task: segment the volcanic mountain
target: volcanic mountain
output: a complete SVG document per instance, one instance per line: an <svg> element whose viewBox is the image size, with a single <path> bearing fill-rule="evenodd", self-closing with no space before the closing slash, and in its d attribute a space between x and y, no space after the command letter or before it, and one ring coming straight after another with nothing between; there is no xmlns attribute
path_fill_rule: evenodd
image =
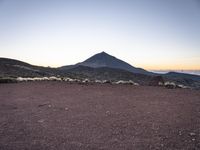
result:
<svg viewBox="0 0 200 150"><path fill-rule="evenodd" d="M119 59L104 52L102 52L97 54L96 54L84 61L75 65L69 66L64 66L60 68L63 70L69 69L79 66L86 66L92 68L100 68L104 67L111 68L119 69L127 71L134 73L136 73L148 75L153 75L153 73L147 71L141 68L137 68Z"/></svg>
<svg viewBox="0 0 200 150"><path fill-rule="evenodd" d="M13 78L20 77L46 77L50 76L69 77L74 78L83 79L87 78L93 80L104 80L115 81L124 80L126 81L131 80L142 85L149 85L155 81L162 78L166 81L174 82L177 84L181 84L190 87L196 88L200 88L200 76L180 73L175 72L171 72L164 74L156 74L147 71L141 68L136 68L125 62L119 59L104 52L102 52L95 55L80 63L73 65L65 66L56 68L37 66L33 65L17 60L6 58L0 58L0 80L9 77Z"/></svg>

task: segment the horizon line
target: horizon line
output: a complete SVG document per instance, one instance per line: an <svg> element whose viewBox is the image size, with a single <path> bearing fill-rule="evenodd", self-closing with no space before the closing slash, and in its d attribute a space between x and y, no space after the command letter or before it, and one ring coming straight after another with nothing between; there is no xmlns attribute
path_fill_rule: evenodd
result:
<svg viewBox="0 0 200 150"><path fill-rule="evenodd" d="M200 68L194 69L188 69L190 68L183 69L177 68L173 69L169 68L164 69L166 68L157 68L159 69L155 68L151 68L139 66L140 67L136 66L132 65L132 64L125 61L127 63L134 67L138 68L142 68L148 71L156 71L160 72L158 71L163 72L161 71L165 72L180 71L178 72L185 71L200 71ZM24 60L23 60L16 58L4 57L0 57L0 59L10 59L19 61L30 64L30 65L43 67L58 68L63 66L67 66L74 65L78 63L79 63L79 62L71 64L59 65L42 64L31 62Z"/></svg>

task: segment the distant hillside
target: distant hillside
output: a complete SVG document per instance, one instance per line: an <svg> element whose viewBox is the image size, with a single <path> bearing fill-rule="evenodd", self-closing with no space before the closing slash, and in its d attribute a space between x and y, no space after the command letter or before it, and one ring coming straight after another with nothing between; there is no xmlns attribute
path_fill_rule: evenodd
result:
<svg viewBox="0 0 200 150"><path fill-rule="evenodd" d="M21 61L7 58L0 58L0 77L20 77L34 77L49 76L58 75L62 73L58 70L54 68L43 67L39 66L35 66Z"/></svg>
<svg viewBox="0 0 200 150"><path fill-rule="evenodd" d="M78 66L85 66L93 68L99 68L104 67L120 69L128 71L133 73L137 73L149 75L153 75L154 73L149 72L141 68L138 68L134 67L127 63L119 59L104 52L101 52L89 58L83 62L77 64L73 66L70 66L72 68ZM69 67L69 66L64 66L60 68L63 70L70 68Z"/></svg>
<svg viewBox="0 0 200 150"><path fill-rule="evenodd" d="M98 63L93 63L93 65L95 64L99 64L99 66L97 67L93 67L85 66L82 64L84 64L88 62L92 62L94 57L91 57L92 61L89 59L82 63L79 63L75 65L68 66L56 68L44 67L40 66L36 66L20 61L12 59L6 58L0 58L0 78L9 77L48 77L53 76L68 77L80 79L88 78L92 80L98 79L101 80L108 80L112 81L123 80L131 80L142 85L147 85L151 84L156 85L161 78L166 82L166 81L170 81L179 84L190 87L200 89L200 76L196 75L187 74L181 73L171 72L164 74L150 74L144 70L145 73L141 73L142 70L139 71L136 69L139 73L135 73L128 71L127 70L115 67L107 67L111 64L115 64L113 62L109 63L110 57L113 57L107 54L103 53L101 53L94 56L99 58L97 60L101 58L103 54L103 60ZM113 58L114 62L118 63L118 59L117 61L116 58ZM103 66L103 61L105 61L105 63ZM126 62L124 65L126 66ZM119 62L121 62L120 59Z"/></svg>
<svg viewBox="0 0 200 150"><path fill-rule="evenodd" d="M170 72L163 75L166 77L167 77L175 79L182 78L189 79L197 81L200 81L200 76L198 75L189 74L183 73L174 72Z"/></svg>
<svg viewBox="0 0 200 150"><path fill-rule="evenodd" d="M88 78L93 80L97 79L98 80L107 80L114 81L123 80L127 80L125 81L131 80L135 82L143 85L147 85L150 81L152 78L152 76L141 74L132 73L121 69L110 68L106 67L97 68L93 68L85 66L77 66L70 69L66 70L67 73L73 74L80 77Z"/></svg>
<svg viewBox="0 0 200 150"><path fill-rule="evenodd" d="M172 72L167 73L162 75L165 79L166 80L172 81L176 83L182 84L188 86L196 88L200 88L200 77L199 75L195 75L182 73Z"/></svg>

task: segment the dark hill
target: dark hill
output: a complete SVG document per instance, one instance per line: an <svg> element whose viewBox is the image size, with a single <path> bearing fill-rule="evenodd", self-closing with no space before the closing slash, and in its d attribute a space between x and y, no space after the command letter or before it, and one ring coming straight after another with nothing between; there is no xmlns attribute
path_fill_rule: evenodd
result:
<svg viewBox="0 0 200 150"><path fill-rule="evenodd" d="M83 62L79 63L75 65L74 66L75 67L79 65L80 66L85 66L93 68L99 68L104 67L120 69L128 71L134 73L138 73L148 75L153 75L154 73L149 72L141 68L138 68L134 67L127 63L119 59L104 52L101 52L89 58ZM72 66L64 66L60 68L64 70L66 69L73 68L73 66Z"/></svg>
<svg viewBox="0 0 200 150"><path fill-rule="evenodd" d="M164 80L171 81L172 81L178 84L180 84L191 87L196 88L200 88L200 76L198 75L187 74L183 73L174 72L171 72L167 73L163 75L162 76L166 79Z"/></svg>
<svg viewBox="0 0 200 150"><path fill-rule="evenodd" d="M97 68L93 68L85 66L77 66L67 70L66 72L69 74L73 74L79 77L88 78L93 80L97 79L98 80L107 80L114 81L123 80L127 80L125 81L131 80L137 83L144 85L148 85L150 81L152 78L152 76L141 74L133 73L125 70L113 68L103 67Z"/></svg>
<svg viewBox="0 0 200 150"><path fill-rule="evenodd" d="M36 66L20 61L12 59L6 58L0 58L0 77L36 77L49 76L58 75L62 73L58 70L54 68L46 67Z"/></svg>
<svg viewBox="0 0 200 150"><path fill-rule="evenodd" d="M182 78L189 79L197 81L200 81L200 76L199 75L195 75L183 73L174 72L170 72L163 75L166 77L175 79Z"/></svg>
<svg viewBox="0 0 200 150"><path fill-rule="evenodd" d="M131 80L140 84L145 85L149 84L153 85L159 81L155 74L152 75L151 73L139 68L135 68L124 62L118 59L103 52L92 57L81 63L74 65L57 68L44 67L40 66L36 66L20 61L12 59L4 58L0 58L0 78L9 77L33 77L56 76L76 78L84 78L104 80L109 80L113 81L122 80ZM164 81L170 81L187 86L195 88L200 88L200 76L174 72L168 72L170 73L159 75L163 77ZM123 68L128 68L134 70L139 73L132 73L135 71L128 71ZM113 64L119 64L120 68L114 67Z"/></svg>

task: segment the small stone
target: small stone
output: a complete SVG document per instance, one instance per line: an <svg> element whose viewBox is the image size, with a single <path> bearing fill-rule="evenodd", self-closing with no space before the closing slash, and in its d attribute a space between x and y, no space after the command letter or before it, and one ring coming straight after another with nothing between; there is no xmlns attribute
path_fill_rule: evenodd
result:
<svg viewBox="0 0 200 150"><path fill-rule="evenodd" d="M38 120L39 123L42 123L46 120L43 119Z"/></svg>
<svg viewBox="0 0 200 150"><path fill-rule="evenodd" d="M65 109L66 111L69 110L67 107Z"/></svg>
<svg viewBox="0 0 200 150"><path fill-rule="evenodd" d="M106 111L106 114L110 114L110 111Z"/></svg>
<svg viewBox="0 0 200 150"><path fill-rule="evenodd" d="M192 132L191 131L190 136L195 136L196 134Z"/></svg>
<svg viewBox="0 0 200 150"><path fill-rule="evenodd" d="M195 141L194 137L192 140L193 141Z"/></svg>
<svg viewBox="0 0 200 150"><path fill-rule="evenodd" d="M183 132L179 131L179 135L182 135L182 133Z"/></svg>

